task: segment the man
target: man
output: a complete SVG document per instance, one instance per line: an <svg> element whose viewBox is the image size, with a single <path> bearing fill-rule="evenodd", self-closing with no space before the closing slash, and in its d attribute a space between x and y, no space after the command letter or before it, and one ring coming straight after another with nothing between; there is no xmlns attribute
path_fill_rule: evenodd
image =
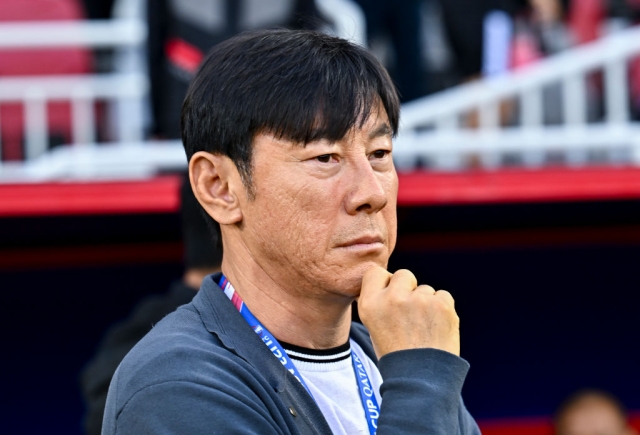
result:
<svg viewBox="0 0 640 435"><path fill-rule="evenodd" d="M568 398L558 410L555 420L555 434L560 435L637 435L637 431L629 425L625 409L616 398L607 393L594 390L586 390L579 392Z"/></svg>
<svg viewBox="0 0 640 435"><path fill-rule="evenodd" d="M417 283L414 275L404 269L392 275L384 269L396 242L396 202L398 182L391 155L392 137L398 129L399 105L396 90L381 65L366 51L341 39L308 31L273 30L240 35L214 47L191 84L183 106L182 129L193 191L207 214L220 224L223 249L222 273L206 278L194 301L166 317L125 358L111 383L102 434L331 434L480 434L459 395L469 366L459 355L459 324L451 295ZM351 323L351 303L359 299L360 315L368 330Z"/></svg>

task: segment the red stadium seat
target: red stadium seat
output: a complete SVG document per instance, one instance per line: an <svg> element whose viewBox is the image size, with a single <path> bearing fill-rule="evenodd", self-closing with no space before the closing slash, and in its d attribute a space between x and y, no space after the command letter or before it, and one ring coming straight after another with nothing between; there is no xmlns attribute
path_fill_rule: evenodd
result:
<svg viewBox="0 0 640 435"><path fill-rule="evenodd" d="M576 42L581 44L593 41L600 37L600 32L602 23L605 17L605 7L604 0L572 0L569 2L568 21L568 25L574 37Z"/></svg>
<svg viewBox="0 0 640 435"><path fill-rule="evenodd" d="M91 51L85 48L40 49L0 50L0 76L57 75L87 73L92 69ZM0 5L0 22L80 20L84 18L83 10L78 0L1 0ZM23 105L18 103L0 104L0 140L3 145L2 156L4 160L20 160L23 156L22 144L24 135L23 114ZM70 142L71 122L70 103L66 102L53 102L48 104L47 111L50 138L54 141Z"/></svg>

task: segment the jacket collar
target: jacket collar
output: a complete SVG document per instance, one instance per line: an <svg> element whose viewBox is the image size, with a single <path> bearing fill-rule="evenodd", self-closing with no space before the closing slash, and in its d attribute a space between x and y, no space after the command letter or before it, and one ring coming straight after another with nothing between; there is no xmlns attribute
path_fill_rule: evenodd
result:
<svg viewBox="0 0 640 435"><path fill-rule="evenodd" d="M208 331L218 337L224 346L246 361L260 372L277 393L285 393L296 405L298 414L302 414L311 428L319 434L331 433L331 429L314 400L300 383L276 358L240 314L217 284L221 275L219 273L205 277L200 290L193 300L193 304Z"/></svg>
<svg viewBox="0 0 640 435"><path fill-rule="evenodd" d="M262 358L266 355L271 353L249 326L217 284L221 276L219 272L205 278L200 291L193 301L208 331L217 336L227 348L235 351L242 357L250 362L255 358ZM350 336L363 350L374 363L378 362L366 328L360 324L353 323L350 332ZM274 373L279 373L274 377L272 385L277 389L282 383L287 371L282 364L273 364ZM255 346L257 342L263 346ZM256 347L261 351L255 351Z"/></svg>
<svg viewBox="0 0 640 435"><path fill-rule="evenodd" d="M281 390L285 381L286 369L275 359L259 337L246 322L228 298L217 284L221 275L219 273L205 277L200 290L192 302L199 313L207 330L218 337L225 347L234 352L255 367L258 361L260 365L259 370L267 377L268 381L277 391Z"/></svg>

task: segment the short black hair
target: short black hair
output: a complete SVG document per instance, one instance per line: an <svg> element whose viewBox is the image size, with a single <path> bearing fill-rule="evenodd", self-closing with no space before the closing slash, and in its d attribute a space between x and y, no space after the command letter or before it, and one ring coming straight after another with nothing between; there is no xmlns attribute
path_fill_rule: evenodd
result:
<svg viewBox="0 0 640 435"><path fill-rule="evenodd" d="M316 139L339 140L355 126L361 127L380 102L386 111L393 134L397 133L400 107L396 88L385 69L366 49L340 38L313 31L276 29L248 32L229 39L213 47L203 62L189 87L183 104L181 120L182 138L188 160L199 150L227 156L235 163L248 189L251 185L252 141L257 133L269 132L280 138L305 144Z"/></svg>

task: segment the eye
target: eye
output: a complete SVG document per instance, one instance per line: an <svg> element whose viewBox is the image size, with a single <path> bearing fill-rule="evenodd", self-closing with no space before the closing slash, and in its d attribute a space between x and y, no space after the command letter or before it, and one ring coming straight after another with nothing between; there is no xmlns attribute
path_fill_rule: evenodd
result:
<svg viewBox="0 0 640 435"><path fill-rule="evenodd" d="M372 156L377 159L381 159L385 157L389 154L390 151L381 149L382 150L377 150L372 153Z"/></svg>
<svg viewBox="0 0 640 435"><path fill-rule="evenodd" d="M315 157L316 160L322 163L328 163L331 161L332 155L330 154L325 154L323 155L322 155Z"/></svg>

